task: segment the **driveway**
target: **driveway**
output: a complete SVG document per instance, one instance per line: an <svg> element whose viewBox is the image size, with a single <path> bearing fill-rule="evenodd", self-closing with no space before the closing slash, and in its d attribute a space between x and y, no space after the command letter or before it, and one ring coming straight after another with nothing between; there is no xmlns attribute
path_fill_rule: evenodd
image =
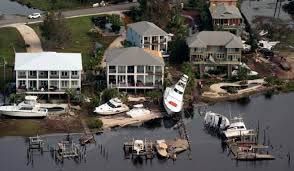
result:
<svg viewBox="0 0 294 171"><path fill-rule="evenodd" d="M30 27L24 24L13 24L7 27L13 27L17 29L22 36L24 40L26 45L28 45L27 48L27 52L42 52L43 50L41 44L41 42L38 36L34 30Z"/></svg>

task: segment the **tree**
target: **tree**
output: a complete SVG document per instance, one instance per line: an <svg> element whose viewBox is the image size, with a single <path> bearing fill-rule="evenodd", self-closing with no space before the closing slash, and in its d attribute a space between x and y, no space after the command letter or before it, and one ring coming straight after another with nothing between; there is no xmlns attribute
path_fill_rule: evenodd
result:
<svg viewBox="0 0 294 171"><path fill-rule="evenodd" d="M185 39L181 38L177 38L175 39L169 43L170 55L169 59L171 63L180 64L188 60L189 58L189 48L186 43Z"/></svg>
<svg viewBox="0 0 294 171"><path fill-rule="evenodd" d="M200 30L212 30L212 23L209 8L209 4L208 6L207 0L189 0L188 2L188 6L191 8L196 10L199 11L201 18L201 25L199 26Z"/></svg>
<svg viewBox="0 0 294 171"><path fill-rule="evenodd" d="M71 37L71 33L70 30L67 25L63 15L62 16L61 12L56 13L52 12L48 12L44 20L43 25L42 23L40 27L42 34L42 36L49 42L47 45L60 48L65 46L66 42L68 42L69 41Z"/></svg>
<svg viewBox="0 0 294 171"><path fill-rule="evenodd" d="M181 66L181 69L184 75L185 73L189 78L189 80L187 86L187 92L189 92L193 91L193 90L195 86L195 74L193 70L194 70L193 67L193 65L192 64L188 62L184 62Z"/></svg>
<svg viewBox="0 0 294 171"><path fill-rule="evenodd" d="M119 32L122 25L122 23L119 15L113 14L109 17L110 23L112 24L111 28L112 26L112 31L115 32Z"/></svg>
<svg viewBox="0 0 294 171"><path fill-rule="evenodd" d="M102 93L102 101L106 102L107 101L108 101L112 98L119 97L120 95L119 91L117 90L119 89L105 89Z"/></svg>
<svg viewBox="0 0 294 171"><path fill-rule="evenodd" d="M152 102L158 104L160 100L161 96L162 98L162 93L160 91L156 91L154 90L152 91L148 91L145 95L150 98L152 99L150 100L154 101Z"/></svg>
<svg viewBox="0 0 294 171"><path fill-rule="evenodd" d="M244 81L248 79L249 70L247 68L243 67L239 67L239 69L237 73L237 76L239 80Z"/></svg>

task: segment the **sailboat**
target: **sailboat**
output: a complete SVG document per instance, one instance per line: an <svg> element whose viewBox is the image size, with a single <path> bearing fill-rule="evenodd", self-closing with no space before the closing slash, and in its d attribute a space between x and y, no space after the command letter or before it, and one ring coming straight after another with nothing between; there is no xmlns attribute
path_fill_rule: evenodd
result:
<svg viewBox="0 0 294 171"><path fill-rule="evenodd" d="M173 115L171 114L179 112L182 110L183 106L183 98L185 89L188 82L188 76L184 74L178 82L174 85L165 89L163 102L164 106L165 109L168 115Z"/></svg>

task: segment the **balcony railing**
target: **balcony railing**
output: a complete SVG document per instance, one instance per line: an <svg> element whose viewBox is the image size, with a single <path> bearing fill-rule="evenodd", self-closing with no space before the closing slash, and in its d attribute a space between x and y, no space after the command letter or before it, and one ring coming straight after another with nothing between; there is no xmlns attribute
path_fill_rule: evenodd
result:
<svg viewBox="0 0 294 171"><path fill-rule="evenodd" d="M18 75L18 79L19 78L23 79L26 78L26 75Z"/></svg>
<svg viewBox="0 0 294 171"><path fill-rule="evenodd" d="M79 79L79 75L71 75L71 78L74 79Z"/></svg>
<svg viewBox="0 0 294 171"><path fill-rule="evenodd" d="M50 75L50 78L57 79L55 78L59 78L59 75Z"/></svg>
<svg viewBox="0 0 294 171"><path fill-rule="evenodd" d="M69 78L69 75L65 76L61 76L60 78L67 79Z"/></svg>
<svg viewBox="0 0 294 171"><path fill-rule="evenodd" d="M33 78L33 79L38 77L35 75L29 75L28 78Z"/></svg>

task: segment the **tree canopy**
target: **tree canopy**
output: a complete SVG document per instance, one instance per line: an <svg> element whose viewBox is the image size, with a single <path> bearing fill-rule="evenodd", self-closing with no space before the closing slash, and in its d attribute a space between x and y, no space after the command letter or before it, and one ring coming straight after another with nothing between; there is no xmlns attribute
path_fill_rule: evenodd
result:
<svg viewBox="0 0 294 171"><path fill-rule="evenodd" d="M42 34L43 37L48 41L47 45L60 48L64 47L67 41L70 40L71 36L71 33L69 28L66 23L64 16L61 13L61 12L56 13L52 12L48 12L45 17L44 21L41 25L40 27Z"/></svg>

